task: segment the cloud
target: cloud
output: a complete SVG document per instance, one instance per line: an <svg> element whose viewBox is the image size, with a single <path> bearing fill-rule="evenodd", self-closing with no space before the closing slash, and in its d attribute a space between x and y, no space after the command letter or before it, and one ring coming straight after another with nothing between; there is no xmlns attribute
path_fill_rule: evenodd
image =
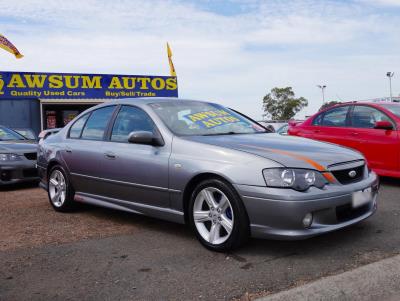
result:
<svg viewBox="0 0 400 301"><path fill-rule="evenodd" d="M373 5L392 6L396 6L400 7L400 1L398 0L360 0L360 2L362 2Z"/></svg>
<svg viewBox="0 0 400 301"><path fill-rule="evenodd" d="M314 113L320 105L320 92L314 85L322 83L327 84L327 98L349 100L382 96L387 92L385 72L399 70L400 58L398 52L400 41L396 28L400 25L400 15L374 9L372 5L364 2L295 0L242 1L232 0L220 5L210 1L192 2L175 0L159 1L129 1L125 0L107 1L47 1L26 0L22 2L0 1L0 27L3 33L11 39L26 57L22 60L13 61L7 53L0 52L3 69L27 71L41 71L136 74L168 74L165 41L171 42L178 76L181 97L200 99L212 99L243 111L255 118L261 118L261 98L274 86L293 86L296 94L308 98L311 105L299 115ZM400 88L394 78L393 84L395 92L400 92Z"/></svg>

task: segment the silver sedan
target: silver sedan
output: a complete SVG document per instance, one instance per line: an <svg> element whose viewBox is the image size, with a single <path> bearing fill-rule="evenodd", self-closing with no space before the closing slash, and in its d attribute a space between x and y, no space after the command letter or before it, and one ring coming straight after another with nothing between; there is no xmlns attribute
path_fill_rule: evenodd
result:
<svg viewBox="0 0 400 301"><path fill-rule="evenodd" d="M190 224L200 242L209 249L220 251L228 250L239 246L250 236L261 238L288 239L303 239L342 228L357 223L372 215L377 207L378 177L369 169L364 157L358 152L331 144L270 133L262 126L243 115L215 103L174 99L147 98L120 100L96 106L84 112L59 132L44 139L39 143L38 164L42 187L48 191L50 203L56 211L68 211L80 202L142 214L175 222Z"/></svg>
<svg viewBox="0 0 400 301"><path fill-rule="evenodd" d="M30 140L13 130L4 126L0 126L0 186L14 184L24 182L38 182L38 177L36 168L37 146L34 141Z"/></svg>

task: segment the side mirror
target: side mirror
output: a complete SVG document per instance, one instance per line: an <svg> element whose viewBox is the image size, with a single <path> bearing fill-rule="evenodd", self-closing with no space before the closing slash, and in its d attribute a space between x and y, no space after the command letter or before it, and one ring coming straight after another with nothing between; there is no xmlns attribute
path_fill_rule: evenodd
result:
<svg viewBox="0 0 400 301"><path fill-rule="evenodd" d="M154 135L152 132L146 131L135 131L130 133L128 137L128 141L129 143L138 144L143 144L156 146L160 146L164 145L164 143L163 139L159 136Z"/></svg>
<svg viewBox="0 0 400 301"><path fill-rule="evenodd" d="M393 128L393 124L391 122L387 121L378 121L376 122L375 123L374 128L377 129L392 130Z"/></svg>

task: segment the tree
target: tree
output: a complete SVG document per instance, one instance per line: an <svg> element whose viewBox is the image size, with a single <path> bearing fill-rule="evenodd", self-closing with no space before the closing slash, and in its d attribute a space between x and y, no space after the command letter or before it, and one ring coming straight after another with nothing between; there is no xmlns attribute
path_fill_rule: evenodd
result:
<svg viewBox="0 0 400 301"><path fill-rule="evenodd" d="M292 89L292 87L288 87L282 88L274 87L263 99L263 105L264 115L273 120L288 120L294 117L296 113L297 113L306 106L308 105L308 101L303 97L295 98L295 94Z"/></svg>
<svg viewBox="0 0 400 301"><path fill-rule="evenodd" d="M321 111L332 106L337 104L341 102L335 101L331 101L326 103L325 103L320 107L319 111Z"/></svg>

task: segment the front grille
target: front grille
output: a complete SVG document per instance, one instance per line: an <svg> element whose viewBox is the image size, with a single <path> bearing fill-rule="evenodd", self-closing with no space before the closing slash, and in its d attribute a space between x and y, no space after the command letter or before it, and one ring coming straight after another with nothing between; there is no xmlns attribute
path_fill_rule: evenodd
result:
<svg viewBox="0 0 400 301"><path fill-rule="evenodd" d="M360 181L364 176L365 165L364 167L364 165L353 168L347 168L347 169L331 171L332 173L338 181L342 184L348 184ZM354 177L350 176L350 175L353 170L356 173Z"/></svg>
<svg viewBox="0 0 400 301"><path fill-rule="evenodd" d="M35 152L33 153L25 153L24 156L29 160L37 160L37 153Z"/></svg>
<svg viewBox="0 0 400 301"><path fill-rule="evenodd" d="M23 172L23 176L26 178L38 177L38 174L37 169L33 168L29 168L31 169L24 169Z"/></svg>
<svg viewBox="0 0 400 301"><path fill-rule="evenodd" d="M351 204L347 204L336 207L336 215L338 222L345 222L359 217L366 213L370 210L370 204L366 204L362 206L357 208L353 208Z"/></svg>

